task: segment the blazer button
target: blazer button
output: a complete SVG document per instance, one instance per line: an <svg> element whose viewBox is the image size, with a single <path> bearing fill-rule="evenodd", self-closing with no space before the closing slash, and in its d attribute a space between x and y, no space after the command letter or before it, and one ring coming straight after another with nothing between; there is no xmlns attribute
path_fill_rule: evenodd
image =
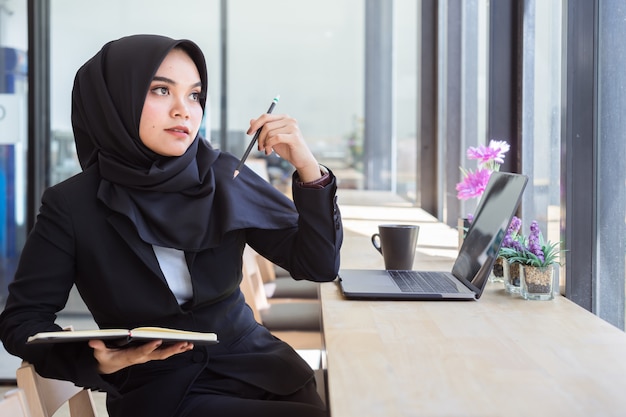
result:
<svg viewBox="0 0 626 417"><path fill-rule="evenodd" d="M196 363L200 363L205 361L206 359L206 354L204 351L198 350L194 350L192 358L192 361Z"/></svg>

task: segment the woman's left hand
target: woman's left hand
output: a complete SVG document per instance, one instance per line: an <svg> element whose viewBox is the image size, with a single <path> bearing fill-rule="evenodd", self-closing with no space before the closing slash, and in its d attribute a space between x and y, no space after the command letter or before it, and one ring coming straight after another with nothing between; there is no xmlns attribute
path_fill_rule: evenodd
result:
<svg viewBox="0 0 626 417"><path fill-rule="evenodd" d="M155 360L164 360L174 355L182 353L193 349L193 344L188 342L179 342L166 346L162 346L162 341L158 340L154 341L150 341L140 345L121 349L108 349L103 341L94 339L88 342L89 346L93 349L94 356L98 363L98 371L102 374L108 374L113 373L132 365L144 363Z"/></svg>
<svg viewBox="0 0 626 417"><path fill-rule="evenodd" d="M315 181L321 177L319 165L306 143L298 126L297 120L286 115L278 115L265 113L256 119L252 119L247 134L253 134L258 128L262 129L258 138L258 147L259 151L264 151L266 155L270 155L274 151L282 158L286 160L294 166L298 172L301 181L306 182Z"/></svg>

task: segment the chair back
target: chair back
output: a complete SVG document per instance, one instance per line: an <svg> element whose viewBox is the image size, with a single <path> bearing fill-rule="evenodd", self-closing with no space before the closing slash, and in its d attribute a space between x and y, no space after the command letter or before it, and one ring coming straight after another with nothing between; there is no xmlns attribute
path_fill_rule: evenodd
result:
<svg viewBox="0 0 626 417"><path fill-rule="evenodd" d="M297 309L299 304L304 304L304 308L316 303L306 302L301 303L291 302L273 304L268 300L258 262L258 253L246 244L243 254L243 278L240 287L247 303L253 311L256 321L270 329L272 334L290 345L295 349L312 349L319 350L322 346L322 340L321 331L317 330L303 329L298 321ZM277 322L273 318L281 316L296 320L290 325L281 325L280 328L271 324Z"/></svg>
<svg viewBox="0 0 626 417"><path fill-rule="evenodd" d="M24 391L30 412L32 417L52 417L55 412L63 405L68 402L71 417L97 417L97 413L93 398L90 390L76 386L71 382L41 377L35 370L33 365L23 360L21 367L16 371L17 387Z"/></svg>
<svg viewBox="0 0 626 417"><path fill-rule="evenodd" d="M266 293L261 273L257 259L257 253L250 246L246 245L243 254L243 277L241 285L241 289L247 302L253 310L258 323L262 323L261 311L270 307Z"/></svg>
<svg viewBox="0 0 626 417"><path fill-rule="evenodd" d="M264 284L275 282L277 277L274 264L270 261L264 257L257 253L255 253L260 272L263 280Z"/></svg>
<svg viewBox="0 0 626 417"><path fill-rule="evenodd" d="M29 411L24 392L18 388L6 392L3 399L0 402L0 417L32 417Z"/></svg>

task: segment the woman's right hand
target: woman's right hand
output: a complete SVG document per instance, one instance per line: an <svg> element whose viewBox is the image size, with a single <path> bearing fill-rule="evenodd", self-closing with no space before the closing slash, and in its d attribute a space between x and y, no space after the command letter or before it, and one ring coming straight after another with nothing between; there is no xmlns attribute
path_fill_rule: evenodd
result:
<svg viewBox="0 0 626 417"><path fill-rule="evenodd" d="M162 360L170 357L193 349L193 344L188 342L178 342L161 348L162 341L158 340L148 342L144 344L123 349L115 349L107 348L102 340L90 340L88 343L90 347L94 349L94 356L98 362L98 371L102 374L110 374L132 365L144 363L154 360Z"/></svg>

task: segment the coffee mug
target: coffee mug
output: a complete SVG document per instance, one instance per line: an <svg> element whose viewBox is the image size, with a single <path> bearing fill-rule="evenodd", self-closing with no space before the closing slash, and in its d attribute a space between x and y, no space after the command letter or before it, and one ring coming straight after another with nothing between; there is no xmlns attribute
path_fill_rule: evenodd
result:
<svg viewBox="0 0 626 417"><path fill-rule="evenodd" d="M419 226L414 225L392 224L384 224L378 226L379 232L372 235L371 240L374 248L382 254L384 259L385 269L390 270L409 270L413 269L417 238L419 233Z"/></svg>

